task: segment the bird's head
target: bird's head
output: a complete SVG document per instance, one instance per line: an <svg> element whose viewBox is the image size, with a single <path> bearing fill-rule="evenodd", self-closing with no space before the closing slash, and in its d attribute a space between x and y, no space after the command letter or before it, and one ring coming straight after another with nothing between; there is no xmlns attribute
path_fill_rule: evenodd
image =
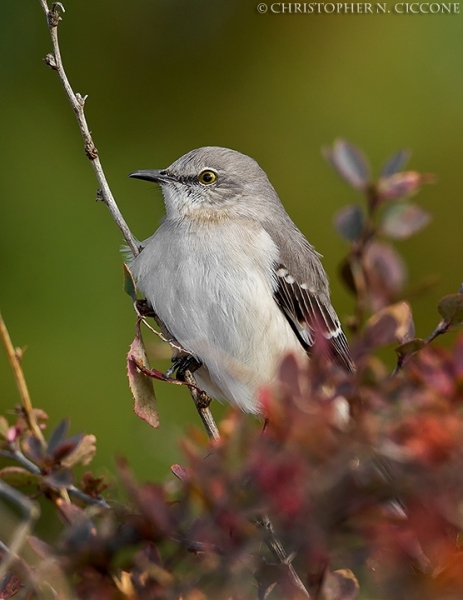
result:
<svg viewBox="0 0 463 600"><path fill-rule="evenodd" d="M259 198L270 198L276 195L265 173L253 159L234 150L218 147L202 147L185 154L164 170L142 170L131 173L130 177L137 178L158 183L162 189L166 206L167 218L199 218L203 215L208 218L224 215L235 207L239 207L238 212L242 213L253 208L253 203L259 203Z"/></svg>

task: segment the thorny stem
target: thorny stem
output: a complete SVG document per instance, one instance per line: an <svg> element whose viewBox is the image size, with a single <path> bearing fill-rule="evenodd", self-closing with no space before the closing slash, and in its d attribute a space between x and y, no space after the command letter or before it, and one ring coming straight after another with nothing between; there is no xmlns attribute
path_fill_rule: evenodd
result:
<svg viewBox="0 0 463 600"><path fill-rule="evenodd" d="M45 441L41 430L34 416L32 404L29 392L21 365L21 363L19 351L15 350L5 323L0 312L0 335L7 354L20 395L26 421L29 428L37 439L44 445Z"/></svg>
<svg viewBox="0 0 463 600"><path fill-rule="evenodd" d="M138 255L141 249L139 243L131 232L115 201L106 178L98 155L98 151L94 143L85 117L84 106L86 98L74 92L67 77L63 66L58 39L58 24L61 19L58 10L58 6L64 13L64 7L58 2L53 3L51 11L48 7L47 0L39 0L46 17L53 47L53 54L48 54L45 59L46 64L57 72L76 117L84 142L85 152L91 163L99 184L98 198L105 203L134 256Z"/></svg>

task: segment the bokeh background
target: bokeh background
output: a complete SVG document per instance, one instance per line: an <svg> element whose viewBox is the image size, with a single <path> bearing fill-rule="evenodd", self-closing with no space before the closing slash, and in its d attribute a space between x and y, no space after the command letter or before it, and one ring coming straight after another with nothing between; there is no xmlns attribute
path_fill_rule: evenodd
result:
<svg viewBox="0 0 463 600"><path fill-rule="evenodd" d="M111 0L67 0L59 31L64 62L75 91L89 95L86 112L112 190L134 233L142 240L152 234L163 214L162 196L155 186L126 178L133 169L165 167L188 150L203 145L225 145L253 156L265 169L294 220L321 253L332 282L333 301L341 317L348 315L354 303L337 279L336 268L347 248L331 227L335 211L358 198L323 161L320 149L342 135L364 149L377 171L388 156L401 147L413 148L410 168L438 174L438 183L421 191L418 201L433 214L433 222L421 235L396 245L407 259L411 283L431 274L440 275L439 285L413 304L418 333L425 336L437 322L436 301L443 294L456 292L463 278L462 259L463 15L397 15L391 10L389 15L258 14L256 2L248 0ZM134 334L134 315L129 298L122 291L121 237L104 205L95 202L97 184L84 152L75 119L58 79L41 59L52 49L39 0L2 0L0 7L0 124L0 307L16 345L27 347L24 365L34 404L48 412L54 425L64 416L71 419L71 429L97 435L96 474L115 473L115 455L124 454L140 478L166 478L171 463L180 460L179 438L186 427L198 421L187 391L174 386L157 384L162 424L157 432L134 416L126 379L125 356ZM1 411L14 407L18 397L5 357L0 353ZM169 362L158 359L155 365L165 370Z"/></svg>

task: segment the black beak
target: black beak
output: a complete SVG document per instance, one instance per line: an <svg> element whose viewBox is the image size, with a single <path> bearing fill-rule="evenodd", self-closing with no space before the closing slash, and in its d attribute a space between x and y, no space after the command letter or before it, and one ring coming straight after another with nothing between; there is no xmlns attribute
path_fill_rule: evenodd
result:
<svg viewBox="0 0 463 600"><path fill-rule="evenodd" d="M129 174L129 177L148 181L153 182L160 184L167 183L174 180L173 178L167 174L166 170L140 170Z"/></svg>

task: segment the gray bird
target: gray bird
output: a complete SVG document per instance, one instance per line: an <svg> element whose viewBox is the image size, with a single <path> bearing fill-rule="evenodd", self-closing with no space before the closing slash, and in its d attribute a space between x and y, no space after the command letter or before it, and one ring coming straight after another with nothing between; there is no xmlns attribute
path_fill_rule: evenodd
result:
<svg viewBox="0 0 463 600"><path fill-rule="evenodd" d="M212 397L226 400L251 413L259 413L258 389L274 382L279 361L290 351L301 357L311 353L317 326L326 338L331 359L349 371L354 370L346 338L330 301L328 280L317 253L287 214L266 174L252 158L230 149L215 147L203 147L187 153L166 169L136 171L129 176L160 184L164 197L166 216L153 236L144 242L142 252L129 263L137 286L174 338L202 364L195 374L199 386Z"/></svg>

